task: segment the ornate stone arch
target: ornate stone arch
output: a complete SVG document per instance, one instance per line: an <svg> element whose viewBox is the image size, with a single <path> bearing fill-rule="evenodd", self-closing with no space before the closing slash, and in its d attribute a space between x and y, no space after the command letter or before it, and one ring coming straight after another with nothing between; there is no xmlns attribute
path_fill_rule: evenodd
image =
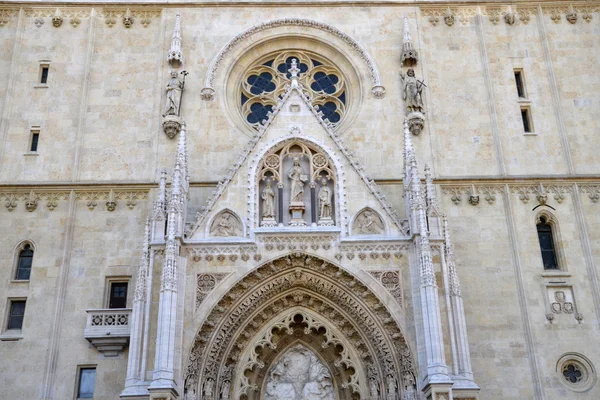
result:
<svg viewBox="0 0 600 400"><path fill-rule="evenodd" d="M250 163L249 168L249 200L248 220L250 229L254 229L258 227L260 222L259 213L259 207L258 203L259 199L258 182L260 178L259 174L259 170L266 155L274 150L296 142L307 145L329 158L335 178L334 203L335 201L335 217L336 225L342 228L342 233L345 233L347 211L345 197L345 189L344 182L345 175L340 158L329 148L324 144L309 136L304 135L299 129L294 127L287 136L280 137L268 143L260 149Z"/></svg>
<svg viewBox="0 0 600 400"><path fill-rule="evenodd" d="M261 32L281 27L300 27L304 30L312 28L329 34L345 43L362 61L367 69L372 86L371 91L376 98L383 98L385 95L385 89L382 85L379 70L372 58L364 48L356 41L351 37L338 29L328 24L307 19L293 18L286 18L262 23L245 30L237 35L227 42L212 60L206 75L205 80L204 87L201 91L201 97L205 100L210 100L214 99L215 93L214 85L216 76L225 57L235 49L246 39Z"/></svg>
<svg viewBox="0 0 600 400"><path fill-rule="evenodd" d="M265 327L277 320L277 316L289 309L297 311L286 314L295 316L301 308L307 316L320 316L319 321L326 321L331 332L343 336L347 348L359 357L357 369L364 382L358 384L364 396L366 390L377 398L390 395L396 398L406 389L414 391L415 366L411 352L396 321L374 293L355 277L341 268L321 259L303 254L294 254L268 263L243 277L214 307L199 330L189 351L184 376L187 399L209 398L224 389L230 390L234 378L233 373L257 340L250 332L268 332ZM314 320L302 319L293 321L298 329L303 326L310 331L309 325L316 327ZM352 399L355 395L348 380L343 399ZM329 331L316 329L316 333L323 335Z"/></svg>

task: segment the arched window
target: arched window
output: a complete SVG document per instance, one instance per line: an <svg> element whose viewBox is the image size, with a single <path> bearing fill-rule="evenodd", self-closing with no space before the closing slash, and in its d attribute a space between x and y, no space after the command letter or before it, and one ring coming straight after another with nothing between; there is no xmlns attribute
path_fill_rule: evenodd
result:
<svg viewBox="0 0 600 400"><path fill-rule="evenodd" d="M557 254L554 241L553 228L546 216L541 216L538 221L537 225L537 229L544 269L559 269Z"/></svg>
<svg viewBox="0 0 600 400"><path fill-rule="evenodd" d="M30 278L32 263L34 252L30 244L25 244L19 252L15 277L16 280L29 280Z"/></svg>

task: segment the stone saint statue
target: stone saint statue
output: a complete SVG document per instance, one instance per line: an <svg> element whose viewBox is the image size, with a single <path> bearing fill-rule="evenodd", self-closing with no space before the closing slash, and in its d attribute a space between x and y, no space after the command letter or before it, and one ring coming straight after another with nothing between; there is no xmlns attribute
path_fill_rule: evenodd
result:
<svg viewBox="0 0 600 400"><path fill-rule="evenodd" d="M327 185L327 178L322 178L321 182L322 186L320 190L318 195L319 203L319 218L331 218L332 210L332 194L331 190Z"/></svg>
<svg viewBox="0 0 600 400"><path fill-rule="evenodd" d="M165 109L163 116L172 115L178 116L181 98L181 94L184 86L183 82L178 79L178 72L171 72L171 77L168 82L166 90L167 94L167 97Z"/></svg>
<svg viewBox="0 0 600 400"><path fill-rule="evenodd" d="M421 94L423 87L423 83L418 81L415 76L414 69L409 68L405 76L401 70L400 75L403 85L402 90L403 100L405 100L407 112L423 112L423 103Z"/></svg>
<svg viewBox="0 0 600 400"><path fill-rule="evenodd" d="M263 211L262 216L265 218L275 218L275 193L271 186L271 181L267 180L266 186L262 193L261 197L263 201Z"/></svg>
<svg viewBox="0 0 600 400"><path fill-rule="evenodd" d="M294 157L293 160L294 164L288 173L288 177L291 181L291 189L290 202L303 203L304 189L304 184L307 180L307 177L304 172L300 164L300 157Z"/></svg>

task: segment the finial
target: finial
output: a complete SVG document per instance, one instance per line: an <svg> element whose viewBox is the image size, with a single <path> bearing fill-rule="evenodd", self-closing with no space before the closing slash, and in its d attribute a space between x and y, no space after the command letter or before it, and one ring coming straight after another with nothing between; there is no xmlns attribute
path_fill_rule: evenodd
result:
<svg viewBox="0 0 600 400"><path fill-rule="evenodd" d="M177 13L175 19L175 24L174 28L171 42L171 46L168 55L168 63L175 68L179 67L183 64L183 60L181 44L181 18L179 13Z"/></svg>
<svg viewBox="0 0 600 400"><path fill-rule="evenodd" d="M299 74L300 70L297 65L297 61L294 57L291 62L291 68L290 66L289 71L291 74L291 78L293 79L298 77L298 72Z"/></svg>
<svg viewBox="0 0 600 400"><path fill-rule="evenodd" d="M413 66L417 65L418 59L418 52L413 48L412 39L409 28L409 24L408 19L405 13L403 19L404 23L403 38L403 51L401 57L402 65L406 67Z"/></svg>

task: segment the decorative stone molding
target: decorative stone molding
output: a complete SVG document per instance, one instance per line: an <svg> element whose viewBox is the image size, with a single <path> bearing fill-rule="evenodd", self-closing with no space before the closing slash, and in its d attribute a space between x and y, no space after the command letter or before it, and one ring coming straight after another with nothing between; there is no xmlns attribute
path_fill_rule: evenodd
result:
<svg viewBox="0 0 600 400"><path fill-rule="evenodd" d="M539 10L535 7L529 7L525 5L521 6L522 5L518 5L517 8L517 14L520 21L525 25L527 25L530 21L532 16L533 16L537 15L538 11Z"/></svg>
<svg viewBox="0 0 600 400"><path fill-rule="evenodd" d="M575 298L572 285L559 283L550 283L545 286L545 302L547 311L546 316L547 320L552 324L555 320L556 316L561 315L572 315L577 322L577 323L581 323L583 319L583 315L579 312Z"/></svg>
<svg viewBox="0 0 600 400"><path fill-rule="evenodd" d="M12 19L17 17L20 10L16 9L0 9L0 28L3 27L8 24L8 22Z"/></svg>
<svg viewBox="0 0 600 400"><path fill-rule="evenodd" d="M5 206L9 212L17 208L18 203L22 201L24 204L27 211L32 212L37 208L38 202L42 199L47 199L46 206L52 212L58 205L59 200L68 200L69 196L69 192L48 192L37 190L29 192L8 192L0 193L0 200L5 200Z"/></svg>
<svg viewBox="0 0 600 400"><path fill-rule="evenodd" d="M109 191L96 191L76 192L76 200L85 200L87 206L90 210L94 210L98 204L98 201L106 200L106 207L108 211L113 211L116 209L119 200L124 200L127 207L131 210L135 208L138 200L143 200L147 199L148 191L116 191L112 189Z"/></svg>
<svg viewBox="0 0 600 400"><path fill-rule="evenodd" d="M197 262L201 261L203 257L207 261L218 261L223 262L227 258L235 262L238 258L244 261L248 261L252 255L253 261L260 261L260 254L258 254L258 248L255 244L237 245L233 244L229 245L206 245L192 245L185 248L186 254L191 257L193 261ZM233 256L236 259L232 260ZM259 256L258 260L256 258Z"/></svg>
<svg viewBox="0 0 600 400"><path fill-rule="evenodd" d="M573 187L569 185L549 184L546 186L542 184L536 186L531 185L525 186L510 186L511 193L519 195L519 199L525 204L527 204L533 194L534 194L539 204L544 205L547 201L547 193L554 193L554 198L560 205L566 198L566 193L572 193Z"/></svg>
<svg viewBox="0 0 600 400"><path fill-rule="evenodd" d="M567 6L553 6L549 7L545 5L542 9L544 14L549 15L551 20L555 23L560 23L562 19L562 16L567 14L568 12L569 14L569 7Z"/></svg>
<svg viewBox="0 0 600 400"><path fill-rule="evenodd" d="M212 291L229 273L209 273L205 274L198 274L196 280L196 308L198 308L203 301Z"/></svg>
<svg viewBox="0 0 600 400"><path fill-rule="evenodd" d="M25 16L34 19L34 23L37 27L41 27L43 25L46 18L50 18L54 27L60 27L65 19L68 18L72 27L76 27L80 24L81 19L90 18L92 10L91 8L81 8L61 7L57 8L41 7L35 7L33 8L25 9ZM0 19L2 14L0 10Z"/></svg>
<svg viewBox="0 0 600 400"><path fill-rule="evenodd" d="M481 12L482 16L488 16L491 23L495 25L502 19L509 25L514 25L517 20L517 14L510 5L507 7L496 7L492 6L488 7L482 7Z"/></svg>
<svg viewBox="0 0 600 400"><path fill-rule="evenodd" d="M371 92L375 98L383 98L386 90L382 87L379 71L372 58L361 45L348 35L330 25L312 20L295 18L285 18L266 22L254 26L237 35L228 42L223 47L211 62L205 79L205 83L202 92L202 100L213 100L215 92L214 87L214 82L217 71L226 54L233 50L240 42L257 33L266 30L284 26L294 26L304 28L313 28L321 30L334 35L343 41L360 56L368 68L371 80L373 86Z"/></svg>
<svg viewBox="0 0 600 400"><path fill-rule="evenodd" d="M281 235L258 236L258 241L264 244L265 250L270 251L277 250L281 251L287 248L289 250L306 250L310 247L314 252L320 248L328 251L332 246L336 246L340 236L333 234L320 234L298 235Z"/></svg>
<svg viewBox="0 0 600 400"><path fill-rule="evenodd" d="M145 28L149 26L152 20L160 17L161 13L160 9L147 8L117 9L108 8L103 10L99 14L99 16L104 19L108 27L111 28L117 23L117 19L121 18L125 27L130 28L135 20L139 20L141 25Z"/></svg>
<svg viewBox="0 0 600 400"><path fill-rule="evenodd" d="M341 260L344 255L351 260L357 255L360 259L364 260L368 257L372 259L376 259L380 257L385 260L390 259L392 256L397 259L401 258L409 249L409 244L383 244L379 243L363 244L340 244L340 253L335 255L336 260Z"/></svg>
<svg viewBox="0 0 600 400"><path fill-rule="evenodd" d="M600 184L588 184L584 185L580 185L580 191L583 193L588 194L589 199L594 203L596 203L600 202Z"/></svg>
<svg viewBox="0 0 600 400"><path fill-rule="evenodd" d="M374 271L366 271L382 284L395 299L401 307L404 307L402 287L402 278L400 270L380 270Z"/></svg>
<svg viewBox="0 0 600 400"><path fill-rule="evenodd" d="M184 374L187 393L204 394L208 382L210 388L222 388L227 380L227 370L236 366L227 364L226 360L242 360L241 351L250 347L249 329L256 331L283 311L296 305L313 311L318 315L324 316L351 340L363 363L372 363L379 377L390 376L404 379L407 374L415 376L415 364L401 332L386 308L366 286L344 270L320 259L304 255L298 255L281 258L252 271L241 280L215 305L198 332L189 354ZM380 380L381 393L386 388ZM399 393L391 398L399 398Z"/></svg>
<svg viewBox="0 0 600 400"><path fill-rule="evenodd" d="M478 13L478 8L472 7L456 7L438 8L422 7L421 12L424 17L429 17L429 21L434 27L438 24L440 20L443 20L447 26L453 26L456 18L457 18L461 25L466 26L472 23L474 18Z"/></svg>

